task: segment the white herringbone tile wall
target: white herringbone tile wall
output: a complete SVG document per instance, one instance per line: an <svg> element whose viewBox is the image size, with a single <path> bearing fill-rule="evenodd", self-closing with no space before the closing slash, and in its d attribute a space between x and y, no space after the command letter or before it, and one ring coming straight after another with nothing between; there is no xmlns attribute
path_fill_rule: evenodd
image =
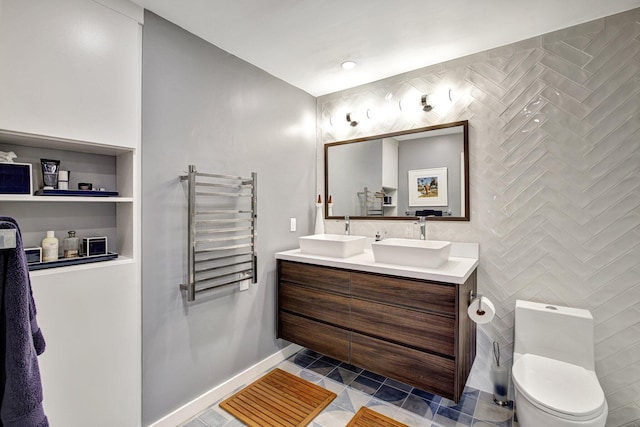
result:
<svg viewBox="0 0 640 427"><path fill-rule="evenodd" d="M318 98L319 148L319 178L322 174L322 147L323 143L466 119L470 122L470 176L471 218L470 223L429 222L429 238L480 242L481 256L478 272L479 291L496 302L497 316L492 323L480 329L478 359L471 379L475 386L490 390L488 371L491 340L501 342L503 354L512 352L515 299L525 299L590 309L594 316L597 370L611 410L607 426L640 425L640 8L628 12L326 96ZM375 116L357 127L329 125L329 118L371 107ZM399 111L398 100L411 98L418 102L420 94L431 94L435 107L430 113ZM408 224L384 224L393 235ZM370 231L380 227L354 224ZM444 96L451 88L453 101ZM389 92L394 94L389 102L384 98Z"/></svg>

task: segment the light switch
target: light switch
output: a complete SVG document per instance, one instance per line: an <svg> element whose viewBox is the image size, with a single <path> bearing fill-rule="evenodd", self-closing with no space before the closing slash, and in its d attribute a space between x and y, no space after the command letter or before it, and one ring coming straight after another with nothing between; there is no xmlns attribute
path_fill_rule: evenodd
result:
<svg viewBox="0 0 640 427"><path fill-rule="evenodd" d="M290 230L291 232L295 232L297 228L296 222L296 218L290 218Z"/></svg>

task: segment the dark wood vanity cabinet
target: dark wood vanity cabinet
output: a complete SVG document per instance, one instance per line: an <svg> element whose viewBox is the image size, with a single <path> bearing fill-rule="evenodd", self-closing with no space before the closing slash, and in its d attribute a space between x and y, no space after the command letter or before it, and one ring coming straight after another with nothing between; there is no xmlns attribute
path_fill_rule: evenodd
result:
<svg viewBox="0 0 640 427"><path fill-rule="evenodd" d="M277 336L340 360L395 379L429 392L457 401L460 397L475 357L476 347L476 326L466 315L471 291L476 291L476 271L462 284L435 282L328 267L282 260L278 260L278 307Z"/></svg>

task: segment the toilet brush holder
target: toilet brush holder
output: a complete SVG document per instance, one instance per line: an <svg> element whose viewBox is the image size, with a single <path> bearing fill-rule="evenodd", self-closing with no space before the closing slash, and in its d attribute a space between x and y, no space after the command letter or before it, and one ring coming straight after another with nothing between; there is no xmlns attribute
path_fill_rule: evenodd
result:
<svg viewBox="0 0 640 427"><path fill-rule="evenodd" d="M494 363L491 368L491 377L493 384L493 399L495 403L501 406L507 406L509 403L508 399L509 379L509 370L506 366L502 365L498 365Z"/></svg>

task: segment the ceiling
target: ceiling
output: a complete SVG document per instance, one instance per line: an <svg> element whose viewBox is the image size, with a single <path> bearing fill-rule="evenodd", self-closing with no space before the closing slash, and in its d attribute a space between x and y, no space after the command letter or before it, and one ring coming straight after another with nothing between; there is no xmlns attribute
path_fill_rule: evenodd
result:
<svg viewBox="0 0 640 427"><path fill-rule="evenodd" d="M532 37L638 7L640 0L440 0L239 0L132 0L138 4L232 54L315 96L319 96ZM358 63L354 70L343 70L340 64L348 59Z"/></svg>

